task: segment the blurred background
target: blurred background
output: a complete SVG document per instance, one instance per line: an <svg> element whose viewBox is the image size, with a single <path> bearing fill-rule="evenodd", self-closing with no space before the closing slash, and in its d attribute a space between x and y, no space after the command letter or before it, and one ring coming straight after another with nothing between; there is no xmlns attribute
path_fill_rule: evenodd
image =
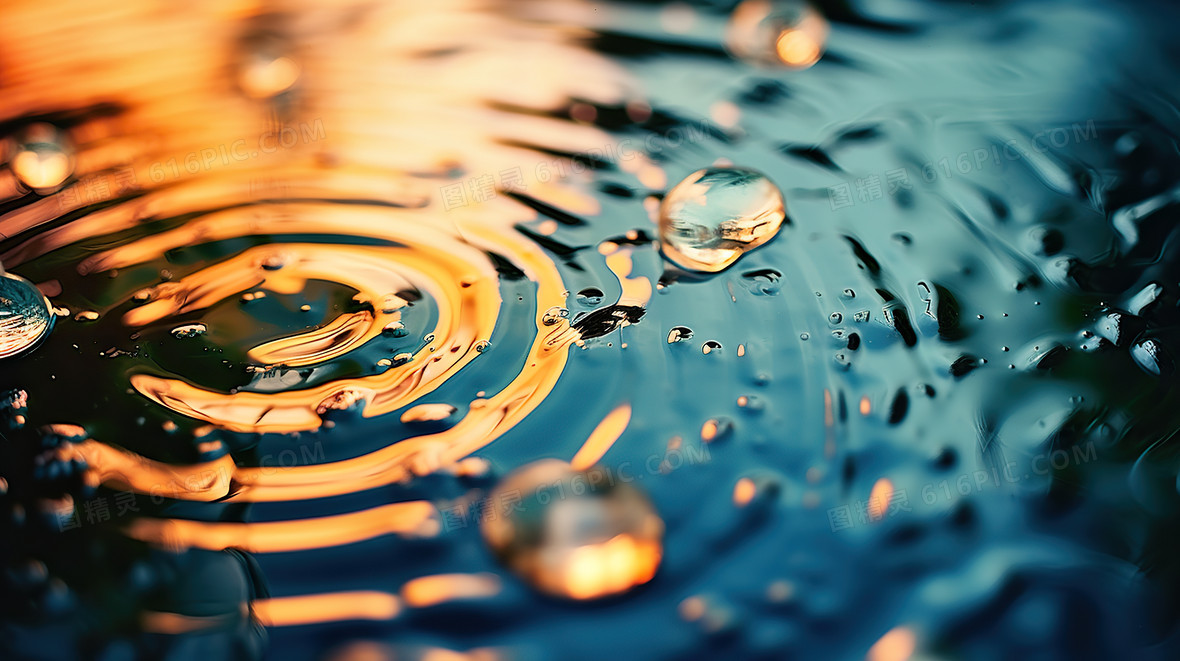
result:
<svg viewBox="0 0 1180 661"><path fill-rule="evenodd" d="M1180 496L1175 357L1180 342L1175 25L1180 11L1170 3L1037 0L773 0L597 3L575 0L4 2L0 16L0 659L272 659L344 661L554 659L1177 659Z"/></svg>

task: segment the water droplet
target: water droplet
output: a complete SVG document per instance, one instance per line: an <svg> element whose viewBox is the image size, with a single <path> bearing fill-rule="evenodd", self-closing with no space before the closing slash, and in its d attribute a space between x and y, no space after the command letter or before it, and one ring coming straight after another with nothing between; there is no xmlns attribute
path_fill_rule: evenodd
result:
<svg viewBox="0 0 1180 661"><path fill-rule="evenodd" d="M0 268L0 359L14 356L25 352L36 346L52 329L55 319L48 300L31 282L10 273L4 273Z"/></svg>
<svg viewBox="0 0 1180 661"><path fill-rule="evenodd" d="M1149 373L1158 376L1172 373L1172 363L1170 358L1157 340L1148 338L1140 341L1131 347L1131 355L1139 366Z"/></svg>
<svg viewBox="0 0 1180 661"><path fill-rule="evenodd" d="M382 328L382 334L393 337L405 337L408 333L408 332L403 322L399 321L392 321Z"/></svg>
<svg viewBox="0 0 1180 661"><path fill-rule="evenodd" d="M13 173L22 185L41 194L51 193L59 188L73 173L75 163L73 155L73 148L65 134L54 126L44 123L36 123L25 128L14 137L16 148L10 164Z"/></svg>
<svg viewBox="0 0 1180 661"><path fill-rule="evenodd" d="M733 433L734 427L732 420L726 417L720 417L707 420L702 426L701 433L701 441L708 443L726 439Z"/></svg>
<svg viewBox="0 0 1180 661"><path fill-rule="evenodd" d="M870 320L870 310L861 310L854 313L853 320L858 323L864 323Z"/></svg>
<svg viewBox="0 0 1180 661"><path fill-rule="evenodd" d="M767 242L776 235L785 217L785 208L781 192L765 175L750 169L731 167L712 167L692 173L670 191L660 205L659 227L663 251L666 257L683 268L705 272L718 272L732 265L742 254Z"/></svg>
<svg viewBox="0 0 1180 661"><path fill-rule="evenodd" d="M474 346L475 351L478 353L483 353L491 347L491 343L486 340L479 340Z"/></svg>
<svg viewBox="0 0 1180 661"><path fill-rule="evenodd" d="M704 355L708 355L713 352L722 350L722 343L712 340L705 342L702 346L702 351Z"/></svg>
<svg viewBox="0 0 1180 661"><path fill-rule="evenodd" d="M759 269L752 271L741 273L747 288L752 294L770 296L777 295L780 291L779 282L783 276L779 271L772 269Z"/></svg>
<svg viewBox="0 0 1180 661"><path fill-rule="evenodd" d="M725 44L733 55L756 64L804 68L809 67L819 60L823 52L829 29L827 21L807 3L787 0L746 0L735 9L726 28Z"/></svg>
<svg viewBox="0 0 1180 661"><path fill-rule="evenodd" d="M207 325L200 323L195 323L177 327L171 330L171 334L177 338L190 338L202 335L207 332Z"/></svg>
<svg viewBox="0 0 1180 661"><path fill-rule="evenodd" d="M543 325L548 326L556 325L563 320L569 318L569 310L563 307L555 306L550 308L543 314L542 319Z"/></svg>
<svg viewBox="0 0 1180 661"><path fill-rule="evenodd" d="M676 326L671 329L668 335L667 342L671 344L685 340L690 339L693 334L692 330L684 326Z"/></svg>
<svg viewBox="0 0 1180 661"><path fill-rule="evenodd" d="M271 98L291 89L298 80L301 72L298 63L290 56L288 44L282 39L272 34L263 34L250 35L245 41L238 72L238 85L246 95L255 98Z"/></svg>
<svg viewBox="0 0 1180 661"><path fill-rule="evenodd" d="M838 324L843 321L843 317L841 313L837 312L834 312L830 314L828 319L830 324Z"/></svg>
<svg viewBox="0 0 1180 661"><path fill-rule="evenodd" d="M587 287L578 292L577 297L578 302L583 305L588 307L600 304L603 300L604 294L600 289L593 287Z"/></svg>
<svg viewBox="0 0 1180 661"><path fill-rule="evenodd" d="M537 590L555 596L581 600L621 594L652 579L661 561L664 526L649 499L632 484L606 478L607 467L575 472L566 462L550 459L534 462L508 475L487 498L497 515L481 518L481 529L484 539L499 560Z"/></svg>
<svg viewBox="0 0 1180 661"><path fill-rule="evenodd" d="M799 336L801 340L805 341L809 340L810 336L810 334L806 332L802 332Z"/></svg>

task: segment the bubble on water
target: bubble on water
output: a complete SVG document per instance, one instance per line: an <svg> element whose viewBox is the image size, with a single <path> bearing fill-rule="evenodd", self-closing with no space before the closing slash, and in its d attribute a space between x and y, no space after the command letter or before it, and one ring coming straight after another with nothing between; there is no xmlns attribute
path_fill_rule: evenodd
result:
<svg viewBox="0 0 1180 661"><path fill-rule="evenodd" d="M621 594L652 579L661 561L664 525L646 496L633 485L607 478L605 468L576 471L563 461L548 459L532 463L508 475L491 493L487 502L515 504L496 515L481 518L482 536L499 560L537 590L555 596L582 600Z"/></svg>
<svg viewBox="0 0 1180 661"><path fill-rule="evenodd" d="M667 339L668 345L689 339L694 335L690 328L683 326L674 326L669 332Z"/></svg>
<svg viewBox="0 0 1180 661"><path fill-rule="evenodd" d="M593 287L587 287L578 292L577 299L580 304L587 306L594 306L599 304L603 301L604 294L600 289Z"/></svg>
<svg viewBox="0 0 1180 661"><path fill-rule="evenodd" d="M829 29L827 21L809 4L800 0L745 0L734 11L726 28L725 45L734 56L755 64L796 68L808 68L822 57Z"/></svg>
<svg viewBox="0 0 1180 661"><path fill-rule="evenodd" d="M33 284L22 278L5 272L0 267L0 359L18 355L34 348L52 329L55 319L49 302L45 297Z"/></svg>
<svg viewBox="0 0 1180 661"><path fill-rule="evenodd" d="M180 326L171 330L171 334L177 338L190 338L199 336L205 334L208 330L206 325L201 323L194 323Z"/></svg>
<svg viewBox="0 0 1180 661"><path fill-rule="evenodd" d="M659 227L663 253L672 261L686 269L707 272L718 272L732 265L742 254L767 242L775 236L785 219L785 208L781 192L765 175L752 169L733 167L711 167L693 172L670 191L660 204Z"/></svg>
<svg viewBox="0 0 1180 661"><path fill-rule="evenodd" d="M559 306L554 306L545 311L542 317L542 321L543 325L550 326L555 325L569 317L569 310Z"/></svg>
<svg viewBox="0 0 1180 661"><path fill-rule="evenodd" d="M41 194L53 193L73 174L75 164L72 145L64 133L54 126L46 123L36 123L26 127L14 137L15 149L10 164L12 172L23 186Z"/></svg>

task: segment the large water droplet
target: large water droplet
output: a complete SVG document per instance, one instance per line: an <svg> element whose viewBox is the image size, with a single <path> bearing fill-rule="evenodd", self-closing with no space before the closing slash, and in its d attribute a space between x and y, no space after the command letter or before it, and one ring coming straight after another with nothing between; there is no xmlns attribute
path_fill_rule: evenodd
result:
<svg viewBox="0 0 1180 661"><path fill-rule="evenodd" d="M481 525L483 536L499 559L536 589L552 595L576 599L590 599L619 594L652 579L661 560L664 525L645 495L631 484L618 482L607 467L575 472L566 462L551 459L534 462L507 476L488 497L494 515L483 518Z"/></svg>
<svg viewBox="0 0 1180 661"><path fill-rule="evenodd" d="M65 134L54 126L44 123L37 123L27 127L15 136L15 152L11 160L11 168L15 176L23 186L42 194L51 193L60 187L73 173L74 167L73 148Z"/></svg>
<svg viewBox="0 0 1180 661"><path fill-rule="evenodd" d="M742 254L765 243L776 235L785 217L785 206L779 189L763 174L755 170L735 167L710 167L691 174L669 192L660 205L659 227L664 255L685 269L707 272L718 272L733 264Z"/></svg>
<svg viewBox="0 0 1180 661"><path fill-rule="evenodd" d="M18 355L35 347L51 330L55 319L48 301L42 293L30 282L0 269L0 359Z"/></svg>
<svg viewBox="0 0 1180 661"><path fill-rule="evenodd" d="M745 0L734 10L726 30L725 43L731 54L755 64L807 69L822 57L829 29L827 21L810 5L800 0Z"/></svg>

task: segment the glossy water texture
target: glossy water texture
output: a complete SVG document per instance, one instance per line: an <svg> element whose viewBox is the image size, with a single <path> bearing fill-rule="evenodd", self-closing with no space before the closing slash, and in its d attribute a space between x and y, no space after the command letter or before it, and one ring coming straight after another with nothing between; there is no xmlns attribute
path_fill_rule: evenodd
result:
<svg viewBox="0 0 1180 661"><path fill-rule="evenodd" d="M1176 8L1166 3L882 1L803 3L361 2L67 3L17 1L1 9L0 72L0 259L54 327L36 347L0 360L0 657L60 659L998 659L1178 659L1180 455L1177 451L1178 254ZM757 195L706 195L693 224L711 231L767 213L782 224L737 246L664 232L686 180L748 170ZM726 254L676 259L699 244Z"/></svg>

